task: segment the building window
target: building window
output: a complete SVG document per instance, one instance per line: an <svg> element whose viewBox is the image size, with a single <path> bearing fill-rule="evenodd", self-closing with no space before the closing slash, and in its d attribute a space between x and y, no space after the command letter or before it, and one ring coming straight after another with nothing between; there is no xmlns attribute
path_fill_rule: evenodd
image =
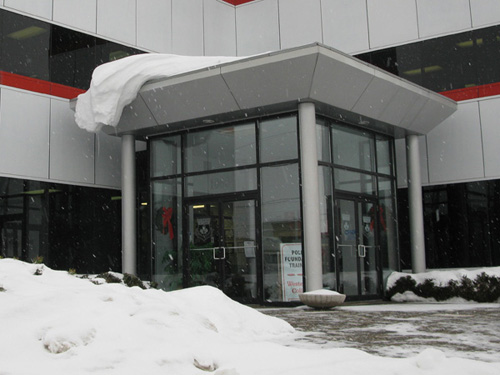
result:
<svg viewBox="0 0 500 375"><path fill-rule="evenodd" d="M42 257L45 264L51 268L65 270L72 268L79 273L96 273L121 269L121 245L120 240L121 216L120 193L113 190L74 186L0 177L0 255L30 262L37 257Z"/></svg>
<svg viewBox="0 0 500 375"><path fill-rule="evenodd" d="M500 82L500 70L497 63L500 58L500 25L427 40L357 55L356 57L389 72L434 91L440 92Z"/></svg>
<svg viewBox="0 0 500 375"><path fill-rule="evenodd" d="M431 268L485 267L500 265L500 214L500 181L496 180L465 183L423 187L424 205L424 219L426 254L426 267ZM408 212L408 196L407 189L398 189L398 198L402 246L401 258L403 267L410 269L411 265Z"/></svg>
<svg viewBox="0 0 500 375"><path fill-rule="evenodd" d="M79 32L4 10L0 10L0 51L0 70L11 73L82 89L86 89L89 87L93 70L101 64L134 54L145 53L137 49L125 46Z"/></svg>

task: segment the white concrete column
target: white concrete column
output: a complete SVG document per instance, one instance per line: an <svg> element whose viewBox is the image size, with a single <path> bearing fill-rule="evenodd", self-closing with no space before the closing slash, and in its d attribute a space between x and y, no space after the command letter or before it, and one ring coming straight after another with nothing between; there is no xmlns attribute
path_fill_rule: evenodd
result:
<svg viewBox="0 0 500 375"><path fill-rule="evenodd" d="M318 167L316 133L316 116L314 103L300 103L298 107L299 113L299 129L301 153L301 171L302 183L304 246L305 275L306 291L318 290L323 288L320 222L319 202Z"/></svg>
<svg viewBox="0 0 500 375"><path fill-rule="evenodd" d="M121 154L122 162L121 180L122 194L122 273L136 274L136 195L135 166L135 139L133 135L122 135L122 142Z"/></svg>
<svg viewBox="0 0 500 375"><path fill-rule="evenodd" d="M424 221L423 216L423 204L420 166L419 143L417 135L408 135L406 138L407 164L409 215L411 248L412 270L414 273L425 272L426 268L425 249Z"/></svg>

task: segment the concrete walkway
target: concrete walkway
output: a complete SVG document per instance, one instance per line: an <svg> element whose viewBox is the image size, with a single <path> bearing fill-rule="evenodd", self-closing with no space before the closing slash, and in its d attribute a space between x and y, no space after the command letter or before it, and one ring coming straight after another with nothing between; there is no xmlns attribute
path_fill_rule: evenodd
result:
<svg viewBox="0 0 500 375"><path fill-rule="evenodd" d="M500 304L386 304L377 303L369 305L349 304L326 311L319 311L303 307L295 308L287 308L259 309L263 313L284 319L298 330L298 335L283 344L292 346L303 347L319 346L325 348L349 347L359 349L375 355L391 357L409 357L417 354L428 348L434 348L443 351L448 357L458 357L493 362L500 362Z"/></svg>

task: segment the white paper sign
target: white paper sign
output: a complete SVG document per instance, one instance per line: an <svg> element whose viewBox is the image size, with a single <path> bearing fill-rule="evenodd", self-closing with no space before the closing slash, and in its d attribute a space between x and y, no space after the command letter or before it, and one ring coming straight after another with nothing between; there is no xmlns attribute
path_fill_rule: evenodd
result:
<svg viewBox="0 0 500 375"><path fill-rule="evenodd" d="M283 301L287 302L292 301L299 301L299 293L303 293L303 279L302 256L302 247L300 243L281 243L280 246L281 264L282 286Z"/></svg>

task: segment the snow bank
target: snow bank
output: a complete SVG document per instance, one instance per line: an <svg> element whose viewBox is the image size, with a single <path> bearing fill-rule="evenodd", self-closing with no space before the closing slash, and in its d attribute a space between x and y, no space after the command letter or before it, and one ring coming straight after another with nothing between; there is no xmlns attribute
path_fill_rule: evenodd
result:
<svg viewBox="0 0 500 375"><path fill-rule="evenodd" d="M199 287L169 293L152 289L129 288L121 284L96 284L61 271L54 271L42 265L33 265L10 259L0 259L0 375L39 374L63 375L70 374L108 375L165 374L188 375L211 373L215 375L250 375L356 374L453 375L470 374L495 375L499 373L500 364L488 363L446 357L441 351L427 350L415 357L404 359L381 358L353 349L299 349L277 344L277 341L294 334L293 328L284 321L264 315L251 308L235 303L218 290L210 287Z"/></svg>
<svg viewBox="0 0 500 375"><path fill-rule="evenodd" d="M124 107L132 102L136 97L141 87L148 81L155 79L164 78L236 60L242 58L234 57L194 56L185 56L162 54L142 54L128 57L101 65L94 70L89 90L85 93L78 96L75 115L75 119L79 127L91 132L96 132L104 125L116 126L120 119Z"/></svg>

